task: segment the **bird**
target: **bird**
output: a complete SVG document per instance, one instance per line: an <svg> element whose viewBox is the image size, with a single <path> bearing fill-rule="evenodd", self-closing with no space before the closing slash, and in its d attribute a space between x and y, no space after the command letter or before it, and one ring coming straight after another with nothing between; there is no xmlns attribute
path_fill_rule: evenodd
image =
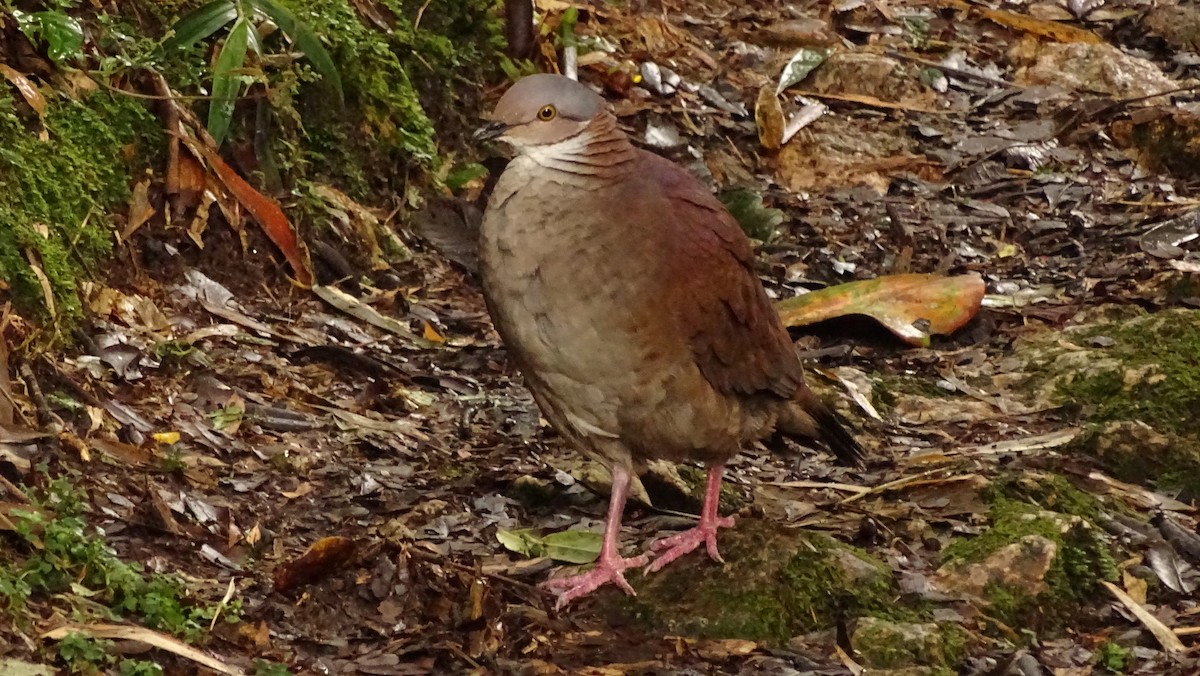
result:
<svg viewBox="0 0 1200 676"><path fill-rule="evenodd" d="M488 200L479 233L480 272L485 301L495 329L547 422L573 447L611 470L611 491L600 555L590 571L543 582L560 608L608 583L634 595L624 571L643 566L652 573L703 545L711 559L723 564L717 545L717 529L733 526L732 518L719 516L718 504L725 463L748 445L781 437L821 442L844 464L862 465L866 453L835 412L806 386L801 361L753 268L753 245L723 204L683 167L632 144L604 98L584 84L559 74L534 74L520 79L506 91L474 138L508 143L515 151ZM708 468L703 503L697 526L652 543L653 559L647 554L622 558L617 537L633 473L654 459L701 462Z"/></svg>

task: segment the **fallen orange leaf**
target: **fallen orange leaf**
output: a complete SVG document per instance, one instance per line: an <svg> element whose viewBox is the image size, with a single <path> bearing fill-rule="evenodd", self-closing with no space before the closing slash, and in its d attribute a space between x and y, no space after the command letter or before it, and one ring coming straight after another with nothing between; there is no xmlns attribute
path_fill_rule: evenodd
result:
<svg viewBox="0 0 1200 676"><path fill-rule="evenodd" d="M1037 36L1064 43L1074 42L1092 44L1100 44L1104 41L1094 33L1068 24L1038 19L1031 16L969 4L963 0L941 0L942 6L950 6L960 10L977 12L992 22Z"/></svg>
<svg viewBox="0 0 1200 676"><path fill-rule="evenodd" d="M985 292L985 284L979 276L974 274L952 277L930 274L900 274L842 284L778 302L776 308L785 326L801 326L849 315L865 315L875 319L908 343L917 346L928 346L932 334L949 334L961 327L977 313Z"/></svg>
<svg viewBox="0 0 1200 676"><path fill-rule="evenodd" d="M297 586L309 584L329 574L350 560L356 549L356 541L346 537L333 536L324 538L315 543L299 557L283 564L274 573L274 588L278 593Z"/></svg>
<svg viewBox="0 0 1200 676"><path fill-rule="evenodd" d="M306 251L301 247L295 232L277 202L263 195L251 186L222 159L219 154L206 144L184 136L183 139L193 151L201 155L228 190L247 211L284 255L296 276L297 281L305 287L311 286L314 280L310 262Z"/></svg>

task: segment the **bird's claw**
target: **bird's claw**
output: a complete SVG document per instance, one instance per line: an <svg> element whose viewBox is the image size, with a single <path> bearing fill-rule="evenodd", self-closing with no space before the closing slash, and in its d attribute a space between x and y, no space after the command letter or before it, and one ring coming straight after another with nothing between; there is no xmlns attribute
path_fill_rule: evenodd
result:
<svg viewBox="0 0 1200 676"><path fill-rule="evenodd" d="M555 610L560 609L579 597L585 596L606 583L611 583L622 589L627 595L636 596L636 593L624 577L624 571L629 568L637 568L646 564L649 557L644 554L639 556L625 559L615 555L610 559L602 559L588 572L577 575L551 579L541 583L540 587L548 591L559 592L555 604Z"/></svg>
<svg viewBox="0 0 1200 676"><path fill-rule="evenodd" d="M652 544L652 549L663 552L645 569L647 573L657 572L667 565L697 548L701 543L705 544L707 552L710 558L719 563L725 563L717 548L716 536L719 528L732 526L734 522L732 517L724 517L708 522L702 522L694 527L671 536L657 541Z"/></svg>

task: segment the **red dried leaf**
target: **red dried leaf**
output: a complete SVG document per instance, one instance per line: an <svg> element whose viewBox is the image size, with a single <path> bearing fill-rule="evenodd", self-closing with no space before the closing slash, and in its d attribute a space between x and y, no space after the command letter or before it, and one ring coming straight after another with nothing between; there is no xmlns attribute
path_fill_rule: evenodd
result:
<svg viewBox="0 0 1200 676"><path fill-rule="evenodd" d="M189 140L189 146L195 151L199 152L228 190L242 204L271 240L284 255L295 273L298 282L307 287L313 284L311 264L306 251L301 247L295 232L277 202L261 194L246 182L207 145Z"/></svg>
<svg viewBox="0 0 1200 676"><path fill-rule="evenodd" d="M281 565L274 573L274 591L281 592L299 586L310 584L334 571L349 561L355 551L357 543L353 539L337 536L330 536L318 541L299 557Z"/></svg>

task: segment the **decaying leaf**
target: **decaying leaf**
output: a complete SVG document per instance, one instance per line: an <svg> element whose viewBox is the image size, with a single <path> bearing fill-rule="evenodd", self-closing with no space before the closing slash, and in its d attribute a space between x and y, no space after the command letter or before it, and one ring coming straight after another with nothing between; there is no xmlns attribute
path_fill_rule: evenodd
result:
<svg viewBox="0 0 1200 676"><path fill-rule="evenodd" d="M45 98L33 83L23 74L4 63L0 63L0 73L20 92L22 96L39 117L44 116L47 104Z"/></svg>
<svg viewBox="0 0 1200 676"><path fill-rule="evenodd" d="M247 211L268 237L284 255L296 276L297 281L304 286L311 286L313 282L312 269L307 250L300 243L291 225L277 202L266 197L256 190L239 175L207 144L184 134L182 139L190 150L205 161L227 189Z"/></svg>
<svg viewBox="0 0 1200 676"><path fill-rule="evenodd" d="M826 60L831 52L831 49L815 49L805 48L797 51L783 69L776 90L777 94L802 81L818 66Z"/></svg>
<svg viewBox="0 0 1200 676"><path fill-rule="evenodd" d="M1094 33L1068 24L1044 20L1023 14L990 8L975 4L970 4L962 0L939 0L939 4L962 10L968 10L976 12L993 22L1043 38L1047 38L1059 42L1075 42L1095 44L1101 43L1102 39Z"/></svg>
<svg viewBox="0 0 1200 676"><path fill-rule="evenodd" d="M986 286L979 276L973 274L951 277L929 274L904 274L846 283L779 302L776 307L785 326L795 327L850 315L865 315L875 319L908 343L927 347L932 334L947 335L966 324L979 310Z"/></svg>
<svg viewBox="0 0 1200 676"><path fill-rule="evenodd" d="M775 150L782 146L785 122L784 114L775 89L768 85L761 88L756 101L755 112L755 118L760 143L766 150Z"/></svg>
<svg viewBox="0 0 1200 676"><path fill-rule="evenodd" d="M337 536L321 538L299 557L283 564L275 570L274 581L275 592L282 592L300 586L310 584L325 576L335 572L337 568L349 561L357 549L357 542L349 538Z"/></svg>

